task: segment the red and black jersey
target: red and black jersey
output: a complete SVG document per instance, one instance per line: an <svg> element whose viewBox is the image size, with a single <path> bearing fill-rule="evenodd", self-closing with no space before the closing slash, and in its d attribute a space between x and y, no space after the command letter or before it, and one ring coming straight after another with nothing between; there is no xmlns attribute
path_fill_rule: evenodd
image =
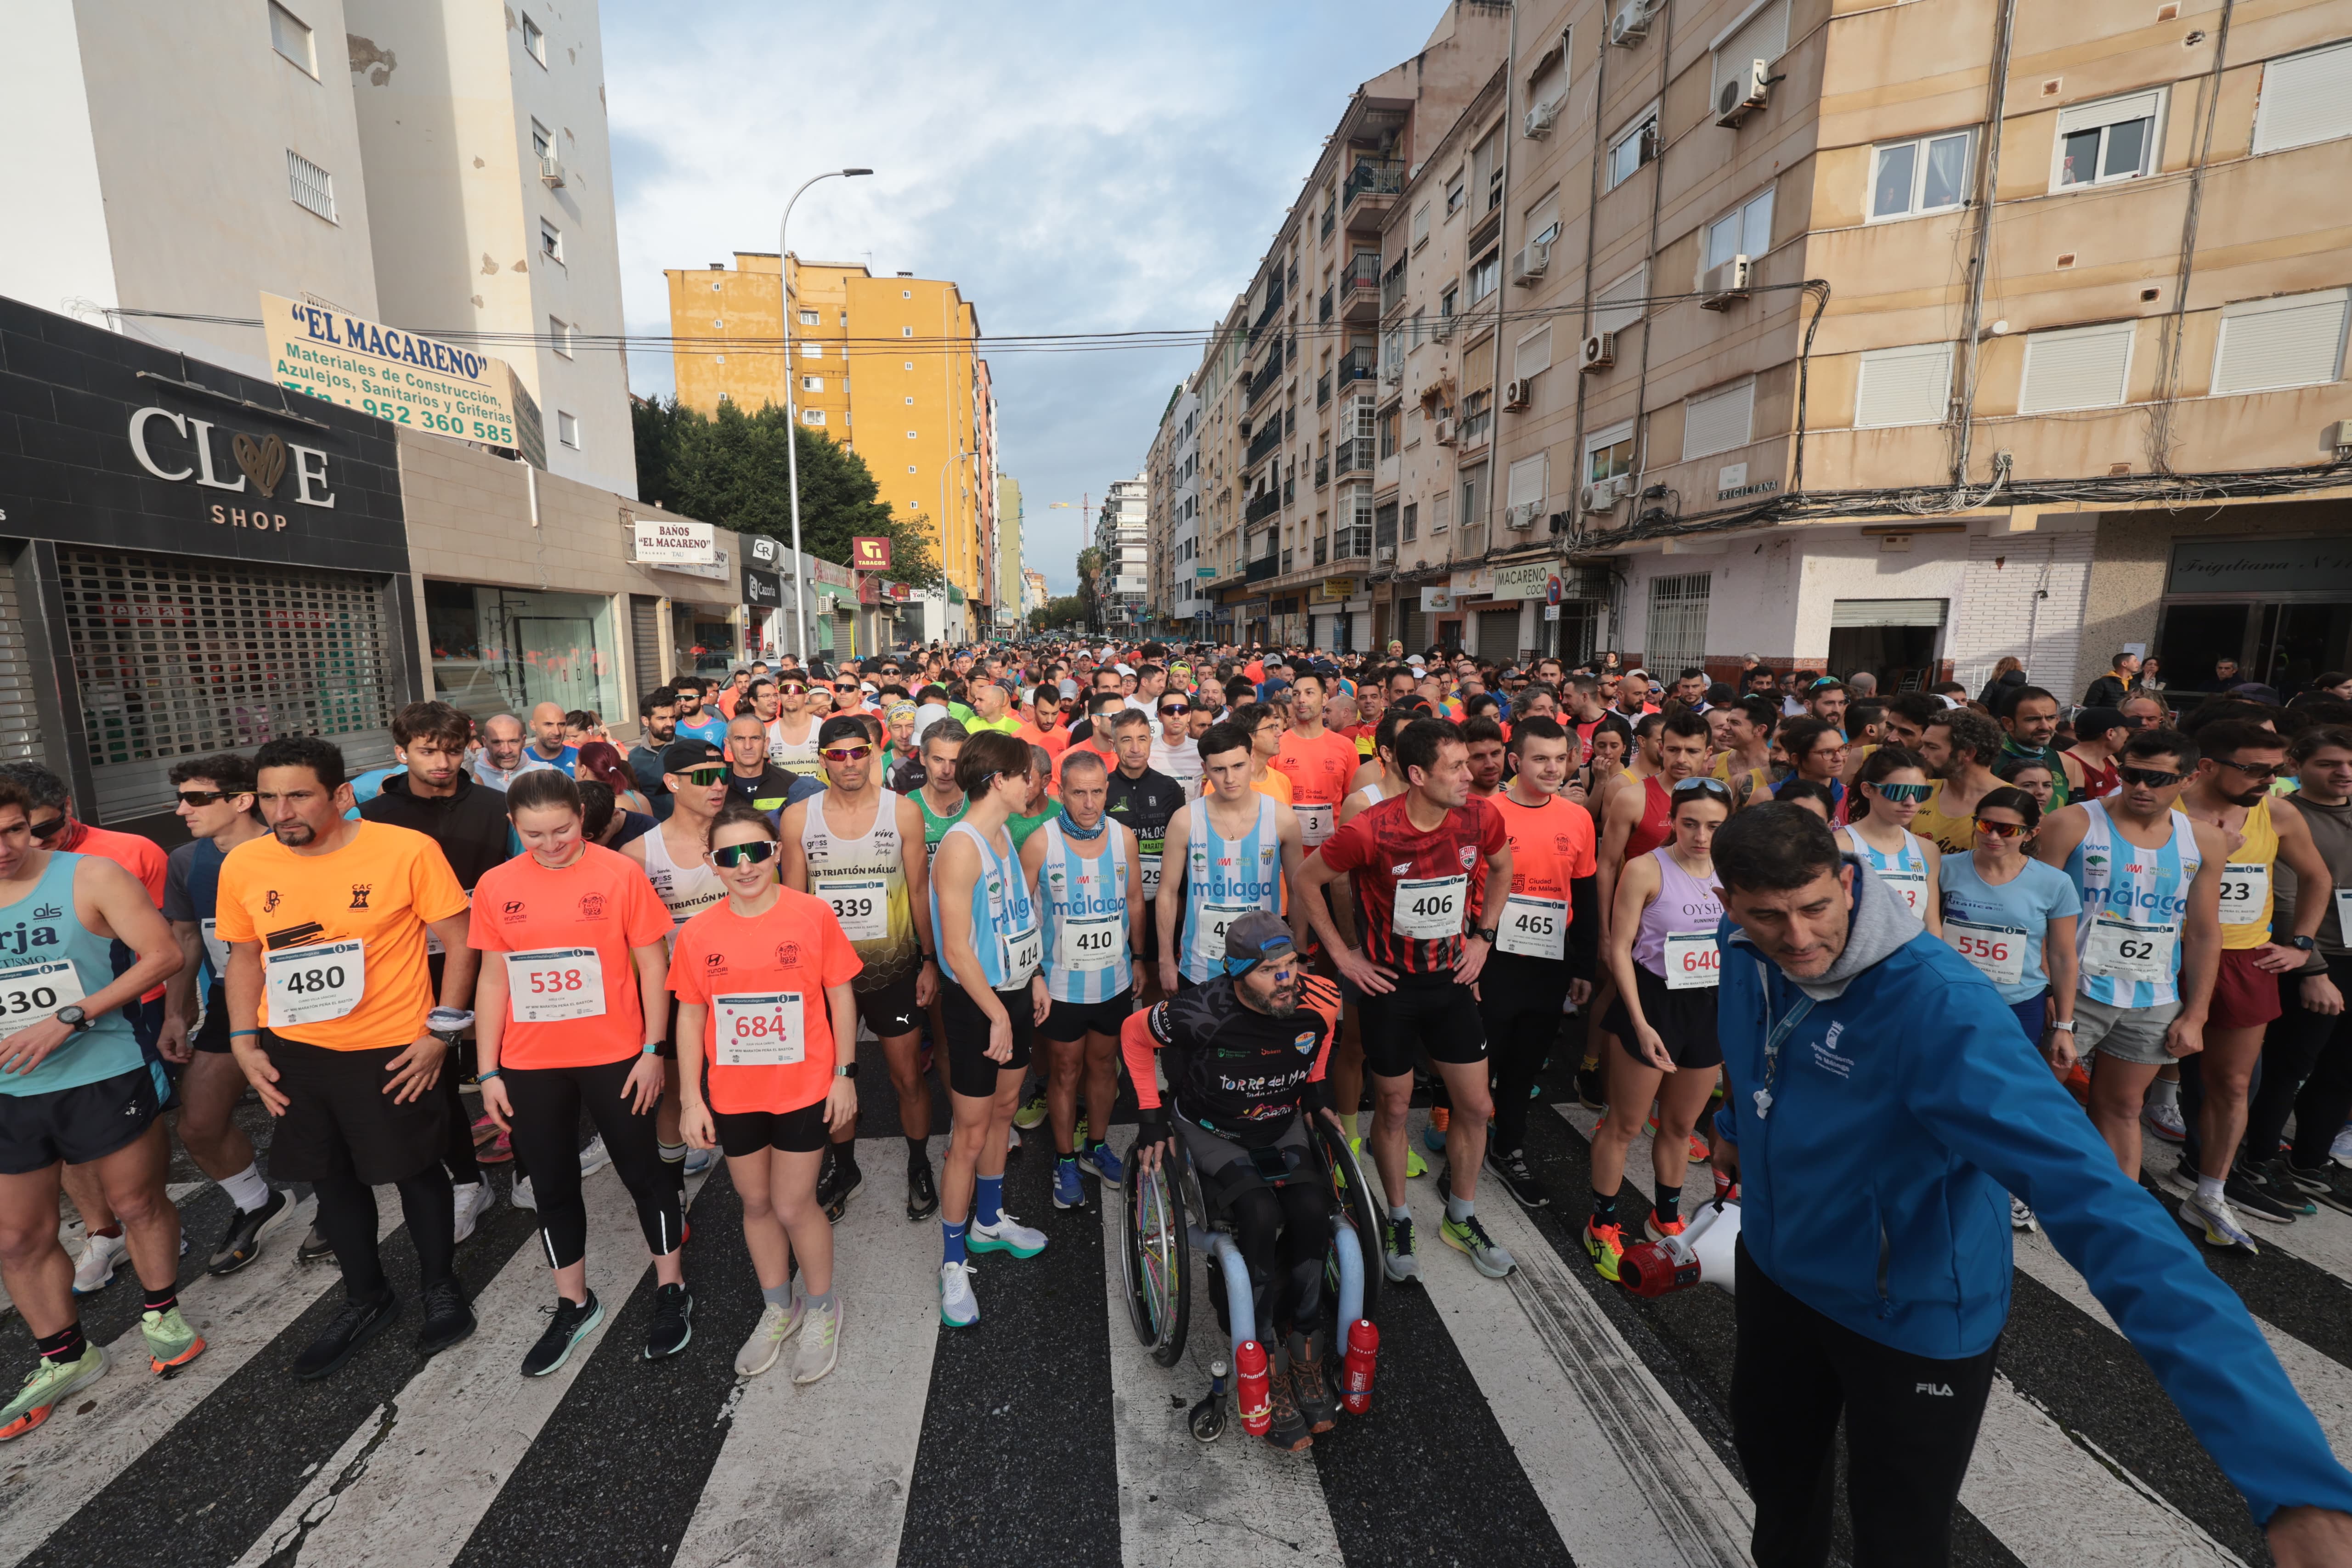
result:
<svg viewBox="0 0 2352 1568"><path fill-rule="evenodd" d="M1370 961L1403 975L1449 974L1458 958L1471 912L1469 888L1473 868L1503 849L1508 838L1506 825L1491 803L1475 796L1450 811L1434 829L1423 832L1408 816L1406 795L1381 800L1354 817L1318 851L1333 868L1349 872L1362 916L1359 931ZM1424 938L1402 933L1397 903L1400 883L1407 889L1406 925L1418 909L1439 907L1458 878L1461 890L1458 907L1462 917L1448 935Z"/></svg>

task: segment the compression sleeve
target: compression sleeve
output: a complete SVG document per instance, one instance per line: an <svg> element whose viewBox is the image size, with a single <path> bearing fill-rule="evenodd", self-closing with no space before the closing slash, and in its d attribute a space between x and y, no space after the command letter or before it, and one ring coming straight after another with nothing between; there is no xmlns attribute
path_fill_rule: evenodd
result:
<svg viewBox="0 0 2352 1568"><path fill-rule="evenodd" d="M1120 1051L1145 1123L1164 1122L1156 1064L1158 1044L1150 1019L1165 1010L1165 1003L1148 1010L1129 1014L1120 1029Z"/></svg>

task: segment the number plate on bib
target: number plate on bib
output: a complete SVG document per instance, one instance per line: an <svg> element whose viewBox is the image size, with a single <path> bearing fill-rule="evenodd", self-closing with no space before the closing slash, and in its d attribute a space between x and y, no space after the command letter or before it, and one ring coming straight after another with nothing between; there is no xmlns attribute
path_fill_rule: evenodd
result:
<svg viewBox="0 0 2352 1568"><path fill-rule="evenodd" d="M1330 837L1334 830L1334 807L1327 804L1316 805L1294 805L1294 810L1300 826L1303 846L1307 848L1317 847Z"/></svg>
<svg viewBox="0 0 2352 1568"><path fill-rule="evenodd" d="M1926 895L1927 880L1925 873L1879 872L1878 879L1905 900L1906 906L1915 916L1918 915Z"/></svg>
<svg viewBox="0 0 2352 1568"><path fill-rule="evenodd" d="M2265 862L2227 864L2220 888L2219 920L2223 926L2264 923L2269 914L2271 865Z"/></svg>
<svg viewBox="0 0 2352 1568"><path fill-rule="evenodd" d="M2084 965L2090 972L2114 979L2164 984L2171 984L2175 973L2174 958L2179 932L2172 927L2147 926L2102 917L2094 921L2084 952Z"/></svg>
<svg viewBox="0 0 2352 1568"><path fill-rule="evenodd" d="M329 1021L344 1016L358 1007L365 988L365 958L363 942L354 940L294 948L265 955L268 1022L272 1030Z"/></svg>
<svg viewBox="0 0 2352 1568"><path fill-rule="evenodd" d="M1010 990L1024 985L1037 972L1042 959L1042 935L1038 927L1033 925L1004 939L1005 976L1002 989Z"/></svg>
<svg viewBox="0 0 2352 1568"><path fill-rule="evenodd" d="M1217 973L1224 953L1226 933L1230 927L1244 915L1254 911L1258 906L1234 906L1208 903L1202 906L1196 913L1201 931L1200 949L1206 956L1213 973Z"/></svg>
<svg viewBox="0 0 2352 1568"><path fill-rule="evenodd" d="M76 966L70 961L54 961L0 971L0 1029L10 1030L52 1014L63 1006L83 1001L85 995Z"/></svg>
<svg viewBox="0 0 2352 1568"><path fill-rule="evenodd" d="M832 908L846 937L853 942L879 941L888 937L888 884L881 878L866 879L839 878L819 879L814 890Z"/></svg>
<svg viewBox="0 0 2352 1568"><path fill-rule="evenodd" d="M503 953L513 1017L517 1022L551 1023L602 1016L607 1011L600 953L595 949L579 948Z"/></svg>
<svg viewBox="0 0 2352 1568"><path fill-rule="evenodd" d="M1566 900L1542 899L1524 894L1512 894L1506 900L1496 946L1502 952L1533 958L1562 960L1569 909Z"/></svg>
<svg viewBox="0 0 2352 1568"><path fill-rule="evenodd" d="M228 944L216 936L216 920L207 918L199 923L202 938L215 981L225 981L230 952Z"/></svg>
<svg viewBox="0 0 2352 1568"><path fill-rule="evenodd" d="M1462 935L1468 880L1465 874L1447 878L1400 879L1395 885L1392 928L1397 934L1423 941L1441 940Z"/></svg>
<svg viewBox="0 0 2352 1568"><path fill-rule="evenodd" d="M1945 935L1958 952L1994 984L2003 985L2021 984L2028 943L2028 932L2012 928L2002 928L1946 919Z"/></svg>
<svg viewBox="0 0 2352 1568"><path fill-rule="evenodd" d="M1140 869L1141 890L1146 897L1155 896L1160 884L1162 854L1160 848L1165 840L1142 840L1138 859Z"/></svg>
<svg viewBox="0 0 2352 1568"><path fill-rule="evenodd" d="M1665 983L1669 990L1712 988L1719 984L1720 953L1714 931L1670 932L1666 935L1663 955L1665 970Z"/></svg>
<svg viewBox="0 0 2352 1568"><path fill-rule="evenodd" d="M717 1063L728 1067L765 1067L799 1065L805 1059L806 1043L802 994L781 994L721 995L714 998Z"/></svg>
<svg viewBox="0 0 2352 1568"><path fill-rule="evenodd" d="M1125 937L1124 919L1117 914L1077 920L1066 920L1057 927L1056 966L1060 971L1096 972L1114 966Z"/></svg>

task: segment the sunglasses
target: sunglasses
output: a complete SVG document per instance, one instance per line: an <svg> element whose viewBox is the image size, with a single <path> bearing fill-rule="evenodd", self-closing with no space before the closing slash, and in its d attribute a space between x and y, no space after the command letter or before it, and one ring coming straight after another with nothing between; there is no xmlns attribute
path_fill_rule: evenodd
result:
<svg viewBox="0 0 2352 1568"><path fill-rule="evenodd" d="M827 748L822 751L820 755L828 762L847 763L864 758L871 754L872 749L870 745Z"/></svg>
<svg viewBox="0 0 2352 1568"><path fill-rule="evenodd" d="M182 805L193 807L204 806L224 800L229 792L219 790L205 791L176 791L176 798Z"/></svg>
<svg viewBox="0 0 2352 1568"><path fill-rule="evenodd" d="M2285 770L2280 764L2251 765L2216 759L2220 765L2227 767L2244 775L2250 780L2256 782L2269 782L2279 776Z"/></svg>
<svg viewBox="0 0 2352 1568"><path fill-rule="evenodd" d="M1926 784L1873 784L1871 787L1891 805L1896 805L1924 802L1933 792L1933 786Z"/></svg>
<svg viewBox="0 0 2352 1568"><path fill-rule="evenodd" d="M1975 819L1974 826L1978 832L2004 839L2019 838L2028 831L2021 823L1991 822L1979 817Z"/></svg>
<svg viewBox="0 0 2352 1568"><path fill-rule="evenodd" d="M715 849L710 853L713 863L723 869L733 869L747 864L753 865L762 864L778 856L779 847L774 841L760 840L733 845Z"/></svg>
<svg viewBox="0 0 2352 1568"><path fill-rule="evenodd" d="M779 695L806 695L809 688L796 684L780 684L777 689Z"/></svg>
<svg viewBox="0 0 2352 1568"><path fill-rule="evenodd" d="M1160 707L1158 710L1162 717L1181 716L1189 711L1188 706L1183 704L1175 704Z"/></svg>
<svg viewBox="0 0 2352 1568"><path fill-rule="evenodd" d="M725 776L726 769L719 765L693 767L682 775L689 784L698 787L706 787L721 782Z"/></svg>
<svg viewBox="0 0 2352 1568"><path fill-rule="evenodd" d="M29 830L35 839L46 840L58 835L66 826L66 818L62 815L46 823L31 825Z"/></svg>
<svg viewBox="0 0 2352 1568"><path fill-rule="evenodd" d="M1713 797L1728 802L1732 797L1728 786L1719 781L1706 777L1693 777L1680 781L1673 786L1672 793L1678 794L1687 791L1702 792Z"/></svg>
<svg viewBox="0 0 2352 1568"><path fill-rule="evenodd" d="M2132 766L2120 766L2117 772L2122 783L2151 788L2166 788L2181 782L2186 775L2179 772L2160 770Z"/></svg>

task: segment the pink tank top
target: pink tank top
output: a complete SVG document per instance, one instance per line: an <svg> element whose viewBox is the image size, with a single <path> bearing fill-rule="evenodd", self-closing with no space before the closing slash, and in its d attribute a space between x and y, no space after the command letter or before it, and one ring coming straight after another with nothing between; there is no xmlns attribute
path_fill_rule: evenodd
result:
<svg viewBox="0 0 2352 1568"><path fill-rule="evenodd" d="M1632 951L1635 962L1654 974L1664 977L1664 945L1669 933L1714 932L1724 913L1712 886L1687 873L1675 858L1669 847L1662 847L1650 852L1662 877L1659 895L1645 907Z"/></svg>

